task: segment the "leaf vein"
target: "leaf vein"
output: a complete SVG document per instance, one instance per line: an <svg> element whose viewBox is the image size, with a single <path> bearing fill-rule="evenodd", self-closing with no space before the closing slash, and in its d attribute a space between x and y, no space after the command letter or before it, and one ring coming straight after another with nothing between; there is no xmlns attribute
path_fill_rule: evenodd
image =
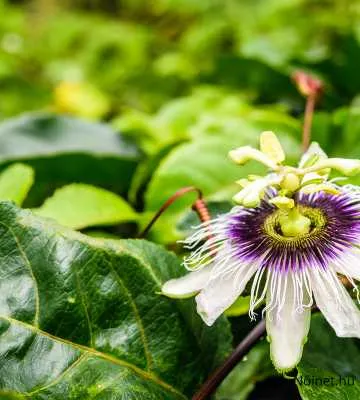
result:
<svg viewBox="0 0 360 400"><path fill-rule="evenodd" d="M62 371L60 375L46 385L36 389L36 390L26 393L26 396L31 396L37 393L45 390L55 385L60 382L63 378L75 368L83 361L87 358L88 354L86 351L85 353L81 354L77 360L76 360L69 366L63 371Z"/></svg>
<svg viewBox="0 0 360 400"><path fill-rule="evenodd" d="M36 327L39 327L40 304L40 300L38 284L34 274L32 266L29 259L26 254L17 236L14 231L10 227L5 224L1 222L0 223L0 224L4 226L7 230L8 229L12 236L13 236L19 251L27 267L31 277L34 283L35 299L35 313L34 317L33 322Z"/></svg>
<svg viewBox="0 0 360 400"><path fill-rule="evenodd" d="M94 348L93 332L92 330L90 318L87 305L85 300L85 296L82 292L82 290L79 277L76 268L74 268L74 271L76 283L83 308L89 331L90 342L90 346Z"/></svg>
<svg viewBox="0 0 360 400"><path fill-rule="evenodd" d="M187 400L187 397L175 388L169 384L163 381L158 377L152 373L148 371L142 369L126 361L110 355L101 352L97 350L83 345L77 344L65 339L57 337L40 329L39 327L36 327L25 322L20 321L7 316L0 316L0 318L10 323L19 325L36 333L36 334L40 334L50 339L60 343L66 344L72 347L81 351L86 352L116 365L127 368L131 370L138 375L144 379L149 380L162 387L168 391L173 393L185 400Z"/></svg>
<svg viewBox="0 0 360 400"><path fill-rule="evenodd" d="M112 270L119 284L124 290L129 300L135 316L139 329L142 341L147 362L147 368L150 372L151 371L152 363L152 359L151 354L149 350L147 341L144 327L142 323L139 311L137 306L130 292L124 283L122 279L118 273L114 268L111 263L110 261L109 264L111 270Z"/></svg>

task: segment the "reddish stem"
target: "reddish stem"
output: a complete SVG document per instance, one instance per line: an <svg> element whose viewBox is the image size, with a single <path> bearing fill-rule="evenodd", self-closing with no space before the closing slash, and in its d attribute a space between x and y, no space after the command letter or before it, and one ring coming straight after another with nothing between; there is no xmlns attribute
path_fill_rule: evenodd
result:
<svg viewBox="0 0 360 400"><path fill-rule="evenodd" d="M314 111L316 102L323 89L323 82L319 79L305 72L301 71L296 71L292 76L292 78L296 84L298 89L300 93L306 97L306 104L304 116L303 134L302 139L302 143L303 153L307 150L310 144L311 138L311 129Z"/></svg>
<svg viewBox="0 0 360 400"><path fill-rule="evenodd" d="M302 138L302 146L303 152L306 152L309 146L310 146L311 138L311 131L313 116L315 108L316 100L317 96L316 93L313 93L308 96L307 97L305 110L304 117L303 131Z"/></svg>
<svg viewBox="0 0 360 400"><path fill-rule="evenodd" d="M148 233L152 227L159 218L177 199L190 192L196 192L199 198L195 202L192 207L194 211L196 211L201 221L204 222L210 220L210 215L203 197L201 190L195 187L191 186L189 187L185 187L179 190L166 200L166 202L162 205L158 211L150 221L143 231L139 234L138 238L144 238Z"/></svg>

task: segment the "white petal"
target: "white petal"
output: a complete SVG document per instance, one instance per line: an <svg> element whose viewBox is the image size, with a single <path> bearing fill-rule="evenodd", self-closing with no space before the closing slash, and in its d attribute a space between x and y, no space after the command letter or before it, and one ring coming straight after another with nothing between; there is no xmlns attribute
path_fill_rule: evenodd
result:
<svg viewBox="0 0 360 400"><path fill-rule="evenodd" d="M273 293L268 288L268 298L269 304L273 303L275 305L269 309L266 314L266 324L267 332L270 343L270 348L271 358L276 368L280 371L288 371L292 369L297 365L301 358L304 344L306 341L310 325L311 307L301 308L297 300L296 292L300 293L300 299L302 304L310 302L305 294L306 292L303 287L303 282L300 282L301 287L290 272L288 275L283 275L279 278L283 280L282 284L278 286L284 293ZM271 302L271 296L279 297L280 301Z"/></svg>
<svg viewBox="0 0 360 400"><path fill-rule="evenodd" d="M190 297L194 295L200 291L206 284L210 278L211 273L213 266L209 265L197 271L191 272L184 276L180 278L167 281L162 287L162 294L174 298L183 298Z"/></svg>
<svg viewBox="0 0 360 400"><path fill-rule="evenodd" d="M341 256L341 258L334 263L334 267L337 272L346 276L347 277L353 278L360 281L360 252L355 250L350 251Z"/></svg>
<svg viewBox="0 0 360 400"><path fill-rule="evenodd" d="M259 265L245 265L239 264L238 260L234 259L223 265L217 265L216 270L214 270L210 280L203 290L196 296L197 307L197 311L207 325L211 326L220 315L237 299L244 289L247 283L256 271ZM221 268L225 268L222 273Z"/></svg>
<svg viewBox="0 0 360 400"><path fill-rule="evenodd" d="M312 281L312 286L315 299L317 305L329 323L333 327L338 337L360 337L360 312L356 305L339 280L334 270L330 269L326 270L327 271L315 269L310 270Z"/></svg>

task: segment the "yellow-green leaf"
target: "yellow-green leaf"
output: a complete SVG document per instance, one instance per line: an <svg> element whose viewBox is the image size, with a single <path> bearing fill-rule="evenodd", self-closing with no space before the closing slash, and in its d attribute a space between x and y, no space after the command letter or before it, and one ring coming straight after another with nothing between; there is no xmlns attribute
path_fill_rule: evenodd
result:
<svg viewBox="0 0 360 400"><path fill-rule="evenodd" d="M25 199L34 181L34 173L33 169L29 166L21 163L16 163L6 168L0 175L0 200L10 200L14 202L18 205L21 205Z"/></svg>
<svg viewBox="0 0 360 400"><path fill-rule="evenodd" d="M52 218L61 224L76 229L80 229L91 226L108 225L114 225L123 222L133 221L137 219L137 214L127 202L119 196L107 190L93 186L84 184L70 184L57 190L52 197L48 198L41 207L35 210L36 214L46 217Z"/></svg>

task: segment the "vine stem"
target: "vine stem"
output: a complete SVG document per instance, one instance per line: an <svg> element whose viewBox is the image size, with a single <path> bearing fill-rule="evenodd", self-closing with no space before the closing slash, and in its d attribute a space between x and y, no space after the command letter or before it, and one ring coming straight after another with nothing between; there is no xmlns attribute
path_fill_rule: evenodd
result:
<svg viewBox="0 0 360 400"><path fill-rule="evenodd" d="M150 221L144 229L138 236L138 238L144 238L148 233L152 227L163 213L178 199L188 193L193 192L197 193L198 199L192 204L192 209L197 212L199 218L202 222L206 222L210 220L210 215L202 194L201 190L199 188L192 186L184 187L180 189L167 199Z"/></svg>
<svg viewBox="0 0 360 400"><path fill-rule="evenodd" d="M234 368L243 358L251 349L256 343L265 333L266 329L265 325L265 321L264 319L259 322L239 344L231 354L224 362L205 382L201 387L197 393L192 397L192 400L203 400L208 399L212 395L222 382L229 374Z"/></svg>

